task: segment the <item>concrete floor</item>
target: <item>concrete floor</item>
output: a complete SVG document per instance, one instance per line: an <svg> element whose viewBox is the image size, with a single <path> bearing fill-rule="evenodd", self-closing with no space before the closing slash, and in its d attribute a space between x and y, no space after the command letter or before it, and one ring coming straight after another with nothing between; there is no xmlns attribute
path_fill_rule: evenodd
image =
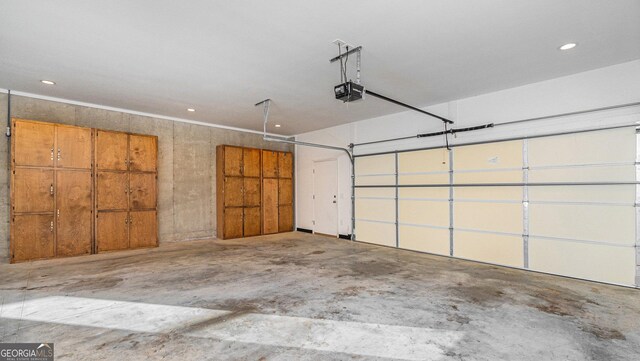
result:
<svg viewBox="0 0 640 361"><path fill-rule="evenodd" d="M0 295L0 342L55 342L56 360L212 359L267 360L309 359L499 360L638 360L640 356L640 291L585 282L299 233L292 233L237 240L195 241L165 244L161 248L1 266Z"/></svg>

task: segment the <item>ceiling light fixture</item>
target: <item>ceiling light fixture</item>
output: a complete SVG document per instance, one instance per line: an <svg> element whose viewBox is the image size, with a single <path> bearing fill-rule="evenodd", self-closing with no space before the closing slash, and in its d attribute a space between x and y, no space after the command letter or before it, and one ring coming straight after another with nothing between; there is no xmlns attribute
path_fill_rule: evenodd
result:
<svg viewBox="0 0 640 361"><path fill-rule="evenodd" d="M55 85L56 83L52 81L48 80L41 80L40 82L47 85Z"/></svg>
<svg viewBox="0 0 640 361"><path fill-rule="evenodd" d="M575 43L568 43L559 47L560 50L568 50L573 48L577 46L577 44Z"/></svg>
<svg viewBox="0 0 640 361"><path fill-rule="evenodd" d="M279 124L275 124L276 129L277 128L280 128L282 126Z"/></svg>
<svg viewBox="0 0 640 361"><path fill-rule="evenodd" d="M195 112L195 109L193 108L188 108L187 111L191 112Z"/></svg>

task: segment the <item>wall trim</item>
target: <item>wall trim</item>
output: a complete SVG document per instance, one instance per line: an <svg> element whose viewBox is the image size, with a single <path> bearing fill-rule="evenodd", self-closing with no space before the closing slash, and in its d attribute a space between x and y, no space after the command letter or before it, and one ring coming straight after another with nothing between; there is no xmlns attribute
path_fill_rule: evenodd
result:
<svg viewBox="0 0 640 361"><path fill-rule="evenodd" d="M19 91L10 90L12 95L27 97L37 99L57 102L67 104L87 107L136 115L179 122L210 127L235 131L262 135L263 131L254 130L243 128L223 125L198 121L175 117L166 116L162 115L137 111L133 110L90 103L54 97ZM290 136L274 133L267 133L267 135L286 137L290 137ZM8 93L9 89L0 88L0 93Z"/></svg>

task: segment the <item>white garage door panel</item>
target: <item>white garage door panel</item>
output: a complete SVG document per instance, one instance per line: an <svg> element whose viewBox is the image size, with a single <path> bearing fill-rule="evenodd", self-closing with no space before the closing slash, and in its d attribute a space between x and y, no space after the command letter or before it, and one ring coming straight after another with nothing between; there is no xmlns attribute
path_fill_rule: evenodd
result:
<svg viewBox="0 0 640 361"><path fill-rule="evenodd" d="M356 198L365 198L369 197L380 198L384 198L395 199L395 188L359 188L355 190L355 194Z"/></svg>
<svg viewBox="0 0 640 361"><path fill-rule="evenodd" d="M567 242L530 237L529 242L529 264L531 269L539 271L598 281L620 284L633 286L635 280L635 259L634 248L628 247L620 247L565 241Z"/></svg>
<svg viewBox="0 0 640 361"><path fill-rule="evenodd" d="M356 221L356 236L358 241L387 246L395 247L396 243L396 229L394 224L388 224L360 221Z"/></svg>
<svg viewBox="0 0 640 361"><path fill-rule="evenodd" d="M437 199L448 200L449 196L449 187L431 187L429 188L399 188L399 195L398 193L400 199L405 199L409 198L414 199Z"/></svg>
<svg viewBox="0 0 640 361"><path fill-rule="evenodd" d="M631 185L625 185L621 186L558 186L530 187L528 191L530 201L565 202L589 202L624 203L633 204L635 197L635 186Z"/></svg>
<svg viewBox="0 0 640 361"><path fill-rule="evenodd" d="M395 185L396 180L395 173L395 154L389 154L387 155L382 155L366 157L361 157L355 158L355 181L356 185Z"/></svg>
<svg viewBox="0 0 640 361"><path fill-rule="evenodd" d="M540 236L597 241L615 244L626 245L633 245L635 241L635 209L630 206L570 205L530 204L530 235L535 236Z"/></svg>
<svg viewBox="0 0 640 361"><path fill-rule="evenodd" d="M635 162L635 155L636 133L633 127L602 131L581 133L532 139L528 141L528 152L529 165L533 167L538 166L556 165L631 162Z"/></svg>
<svg viewBox="0 0 640 361"><path fill-rule="evenodd" d="M454 148L454 154L453 158L454 171L459 170L500 169L509 168L522 168L523 157L522 154L523 145L521 140L513 141L466 146Z"/></svg>
<svg viewBox="0 0 640 361"><path fill-rule="evenodd" d="M478 172L456 173L454 170L454 184L493 183L522 183L523 179L523 174L522 170L515 170L513 171L505 171L483 172Z"/></svg>
<svg viewBox="0 0 640 361"><path fill-rule="evenodd" d="M418 227L414 226L400 225L399 230L399 246L400 248L449 256L449 230L425 227Z"/></svg>
<svg viewBox="0 0 640 361"><path fill-rule="evenodd" d="M523 217L522 204L496 203L459 202L454 202L454 228L458 228L480 230L509 233L522 234L523 230Z"/></svg>
<svg viewBox="0 0 640 361"><path fill-rule="evenodd" d="M635 166L631 165L622 165L620 166L595 166L567 168L539 169L532 169L529 173L529 183L544 182L631 182L635 181Z"/></svg>
<svg viewBox="0 0 640 361"><path fill-rule="evenodd" d="M398 154L398 160L399 172L402 173L430 172L441 171L447 172L449 169L449 156L446 149L437 149L433 150L416 151L408 152L403 152Z"/></svg>
<svg viewBox="0 0 640 361"><path fill-rule="evenodd" d="M524 263L523 258L523 242L522 237L489 234L473 232L454 231L454 248L453 255L457 257L486 262L516 267L523 267Z"/></svg>
<svg viewBox="0 0 640 361"><path fill-rule="evenodd" d="M405 223L449 227L449 203L444 201L426 201L404 200L399 200L399 223Z"/></svg>
<svg viewBox="0 0 640 361"><path fill-rule="evenodd" d="M363 157L359 157L355 158L355 175L357 176L361 175L382 174L395 174L395 154L386 154L384 155L371 156Z"/></svg>
<svg viewBox="0 0 640 361"><path fill-rule="evenodd" d="M512 187L458 187L454 189L454 199L466 199L489 200L503 200L522 201L523 197L523 191L522 187L514 186Z"/></svg>
<svg viewBox="0 0 640 361"><path fill-rule="evenodd" d="M395 222L395 200L381 199L355 199L355 215L356 219L375 220L380 221Z"/></svg>
<svg viewBox="0 0 640 361"><path fill-rule="evenodd" d="M449 174L407 174L398 174L398 183L401 185L411 185L434 184L449 184Z"/></svg>
<svg viewBox="0 0 640 361"><path fill-rule="evenodd" d="M372 175L374 176L368 175L370 176L356 176L355 181L355 185L395 185L395 175Z"/></svg>

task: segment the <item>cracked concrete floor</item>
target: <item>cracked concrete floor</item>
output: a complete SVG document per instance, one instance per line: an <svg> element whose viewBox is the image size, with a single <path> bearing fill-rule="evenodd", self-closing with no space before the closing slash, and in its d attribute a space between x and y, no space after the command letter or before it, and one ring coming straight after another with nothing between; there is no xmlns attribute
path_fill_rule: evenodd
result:
<svg viewBox="0 0 640 361"><path fill-rule="evenodd" d="M192 241L163 244L159 248L1 266L0 295L0 342L55 342L56 360L209 359L213 360L366 359L449 360L633 360L640 356L640 291L550 276L300 233L291 233L242 239Z"/></svg>

